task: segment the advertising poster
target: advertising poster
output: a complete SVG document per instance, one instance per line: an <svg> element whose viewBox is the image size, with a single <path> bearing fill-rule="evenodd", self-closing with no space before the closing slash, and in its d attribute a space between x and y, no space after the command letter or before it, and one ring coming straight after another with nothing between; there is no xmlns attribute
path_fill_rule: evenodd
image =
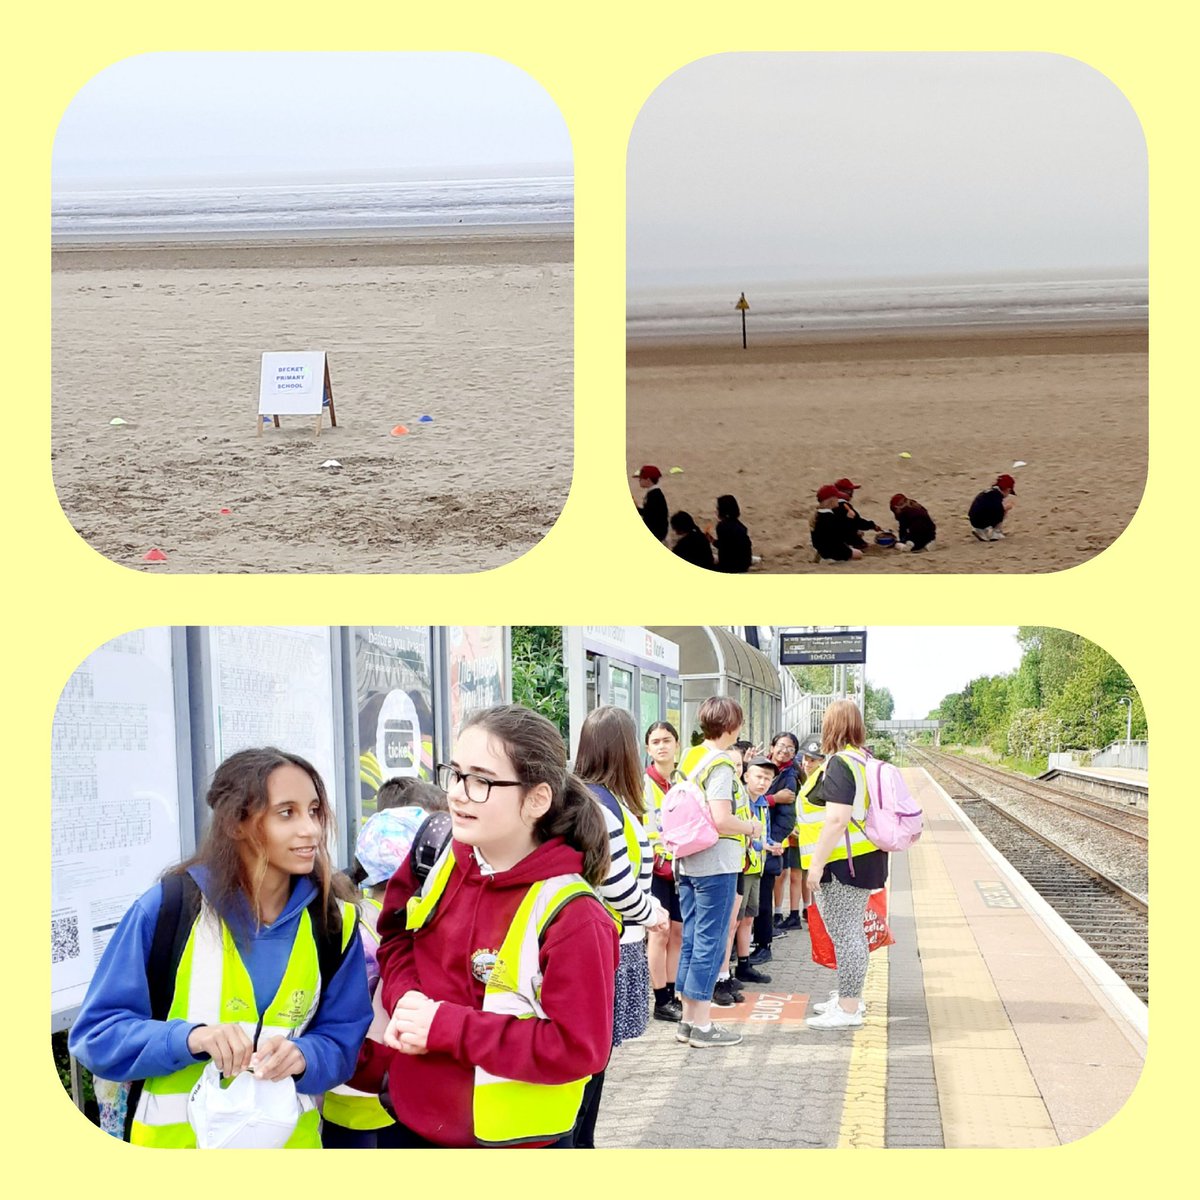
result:
<svg viewBox="0 0 1200 1200"><path fill-rule="evenodd" d="M51 974L52 1014L59 1014L79 1006L109 938L130 904L151 886L162 870L181 859L175 716L170 629L150 628L123 635L95 651L73 672L58 701L52 728L51 804Z"/></svg>
<svg viewBox="0 0 1200 1200"><path fill-rule="evenodd" d="M357 725L360 778L360 807L363 818L374 812L375 796L381 783L392 777L415 777L432 780L434 734L431 657L433 644L428 626L355 627L353 636L354 678L358 720Z"/></svg>
<svg viewBox="0 0 1200 1200"><path fill-rule="evenodd" d="M216 763L240 749L272 745L311 761L324 780L332 806L337 810L340 773L335 755L335 712L330 631L328 627L280 627L214 627L209 630L212 673L213 721Z"/></svg>
<svg viewBox="0 0 1200 1200"><path fill-rule="evenodd" d="M454 738L467 719L476 711L504 703L508 697L508 687L504 632L502 626L482 626L468 627L450 626L446 628L447 674L449 685L450 739Z"/></svg>

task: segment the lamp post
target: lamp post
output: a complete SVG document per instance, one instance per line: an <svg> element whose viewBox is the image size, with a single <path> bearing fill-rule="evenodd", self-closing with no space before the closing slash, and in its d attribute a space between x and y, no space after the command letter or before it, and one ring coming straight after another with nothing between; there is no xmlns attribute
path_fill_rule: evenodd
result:
<svg viewBox="0 0 1200 1200"><path fill-rule="evenodd" d="M1122 696L1117 700L1118 705L1127 706L1127 726L1126 743L1127 749L1131 744L1132 705L1132 700L1126 696Z"/></svg>

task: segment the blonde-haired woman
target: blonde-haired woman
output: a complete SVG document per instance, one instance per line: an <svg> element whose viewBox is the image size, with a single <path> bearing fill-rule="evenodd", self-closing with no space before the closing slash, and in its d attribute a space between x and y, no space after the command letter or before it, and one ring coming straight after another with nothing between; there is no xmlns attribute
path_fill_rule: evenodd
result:
<svg viewBox="0 0 1200 1200"><path fill-rule="evenodd" d="M851 700L838 700L829 706L822 723L821 741L826 760L821 776L805 797L810 804L825 807L825 815L807 873L807 892L815 900L834 947L837 964L837 986L827 1002L813 1006L817 1015L806 1020L809 1027L821 1030L860 1027L865 1009L861 1000L870 958L864 924L870 893L886 885L889 856L872 844L852 818L856 808L861 815L870 803L864 767L866 732L862 714Z"/></svg>

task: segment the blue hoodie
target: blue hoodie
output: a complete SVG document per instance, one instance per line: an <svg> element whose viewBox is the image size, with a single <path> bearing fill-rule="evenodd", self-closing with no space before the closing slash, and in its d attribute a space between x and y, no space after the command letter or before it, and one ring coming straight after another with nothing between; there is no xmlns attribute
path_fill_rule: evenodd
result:
<svg viewBox="0 0 1200 1200"><path fill-rule="evenodd" d="M116 1082L160 1077L209 1058L193 1055L186 1046L194 1024L186 1020L153 1021L146 970L162 898L162 884L157 884L130 907L105 949L69 1038L69 1049L94 1075ZM305 1059L306 1070L294 1080L299 1093L320 1094L350 1078L372 1014L361 938L353 937L341 965L321 997L318 1011L306 1031L294 1040ZM244 897L242 913L231 914L239 951L251 978L260 1014L276 994L292 949L301 914L318 890L309 876L295 876L291 895L279 919L255 932ZM188 871L203 892L208 878L202 866Z"/></svg>

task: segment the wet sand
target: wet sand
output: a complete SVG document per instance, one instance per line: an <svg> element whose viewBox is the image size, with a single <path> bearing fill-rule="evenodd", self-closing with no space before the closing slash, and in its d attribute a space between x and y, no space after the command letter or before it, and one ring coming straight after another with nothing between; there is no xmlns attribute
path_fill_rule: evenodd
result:
<svg viewBox="0 0 1200 1200"><path fill-rule="evenodd" d="M573 275L571 230L560 226L449 233L243 241L156 241L56 247L53 254L52 449L54 483L68 519L91 546L122 565L162 572L459 572L501 566L535 545L555 521L568 493L572 473ZM260 355L266 350L326 350L339 424L314 437L311 417L282 417L280 427L256 436ZM148 567L141 556L153 546L166 551L167 563ZM408 436L389 435L399 423L412 430ZM332 457L341 470L320 469Z"/></svg>
<svg viewBox="0 0 1200 1200"><path fill-rule="evenodd" d="M630 343L628 355L627 474L646 463L685 469L661 482L671 510L688 509L702 526L713 520L714 497L723 492L736 495L761 562L756 572L1049 572L1082 563L1112 543L1136 511L1147 475L1148 336L1144 328L1087 328L1052 330L933 330L896 336L852 337L717 347L706 342ZM926 505L938 526L937 546L931 553L903 554L872 547L859 563L815 564L808 532L818 486L847 476L863 486L855 495L859 511L885 528L894 526L887 501L900 491ZM1004 541L981 544L971 534L966 512L973 497L1004 471L1016 478L1017 504L1007 519Z"/></svg>

